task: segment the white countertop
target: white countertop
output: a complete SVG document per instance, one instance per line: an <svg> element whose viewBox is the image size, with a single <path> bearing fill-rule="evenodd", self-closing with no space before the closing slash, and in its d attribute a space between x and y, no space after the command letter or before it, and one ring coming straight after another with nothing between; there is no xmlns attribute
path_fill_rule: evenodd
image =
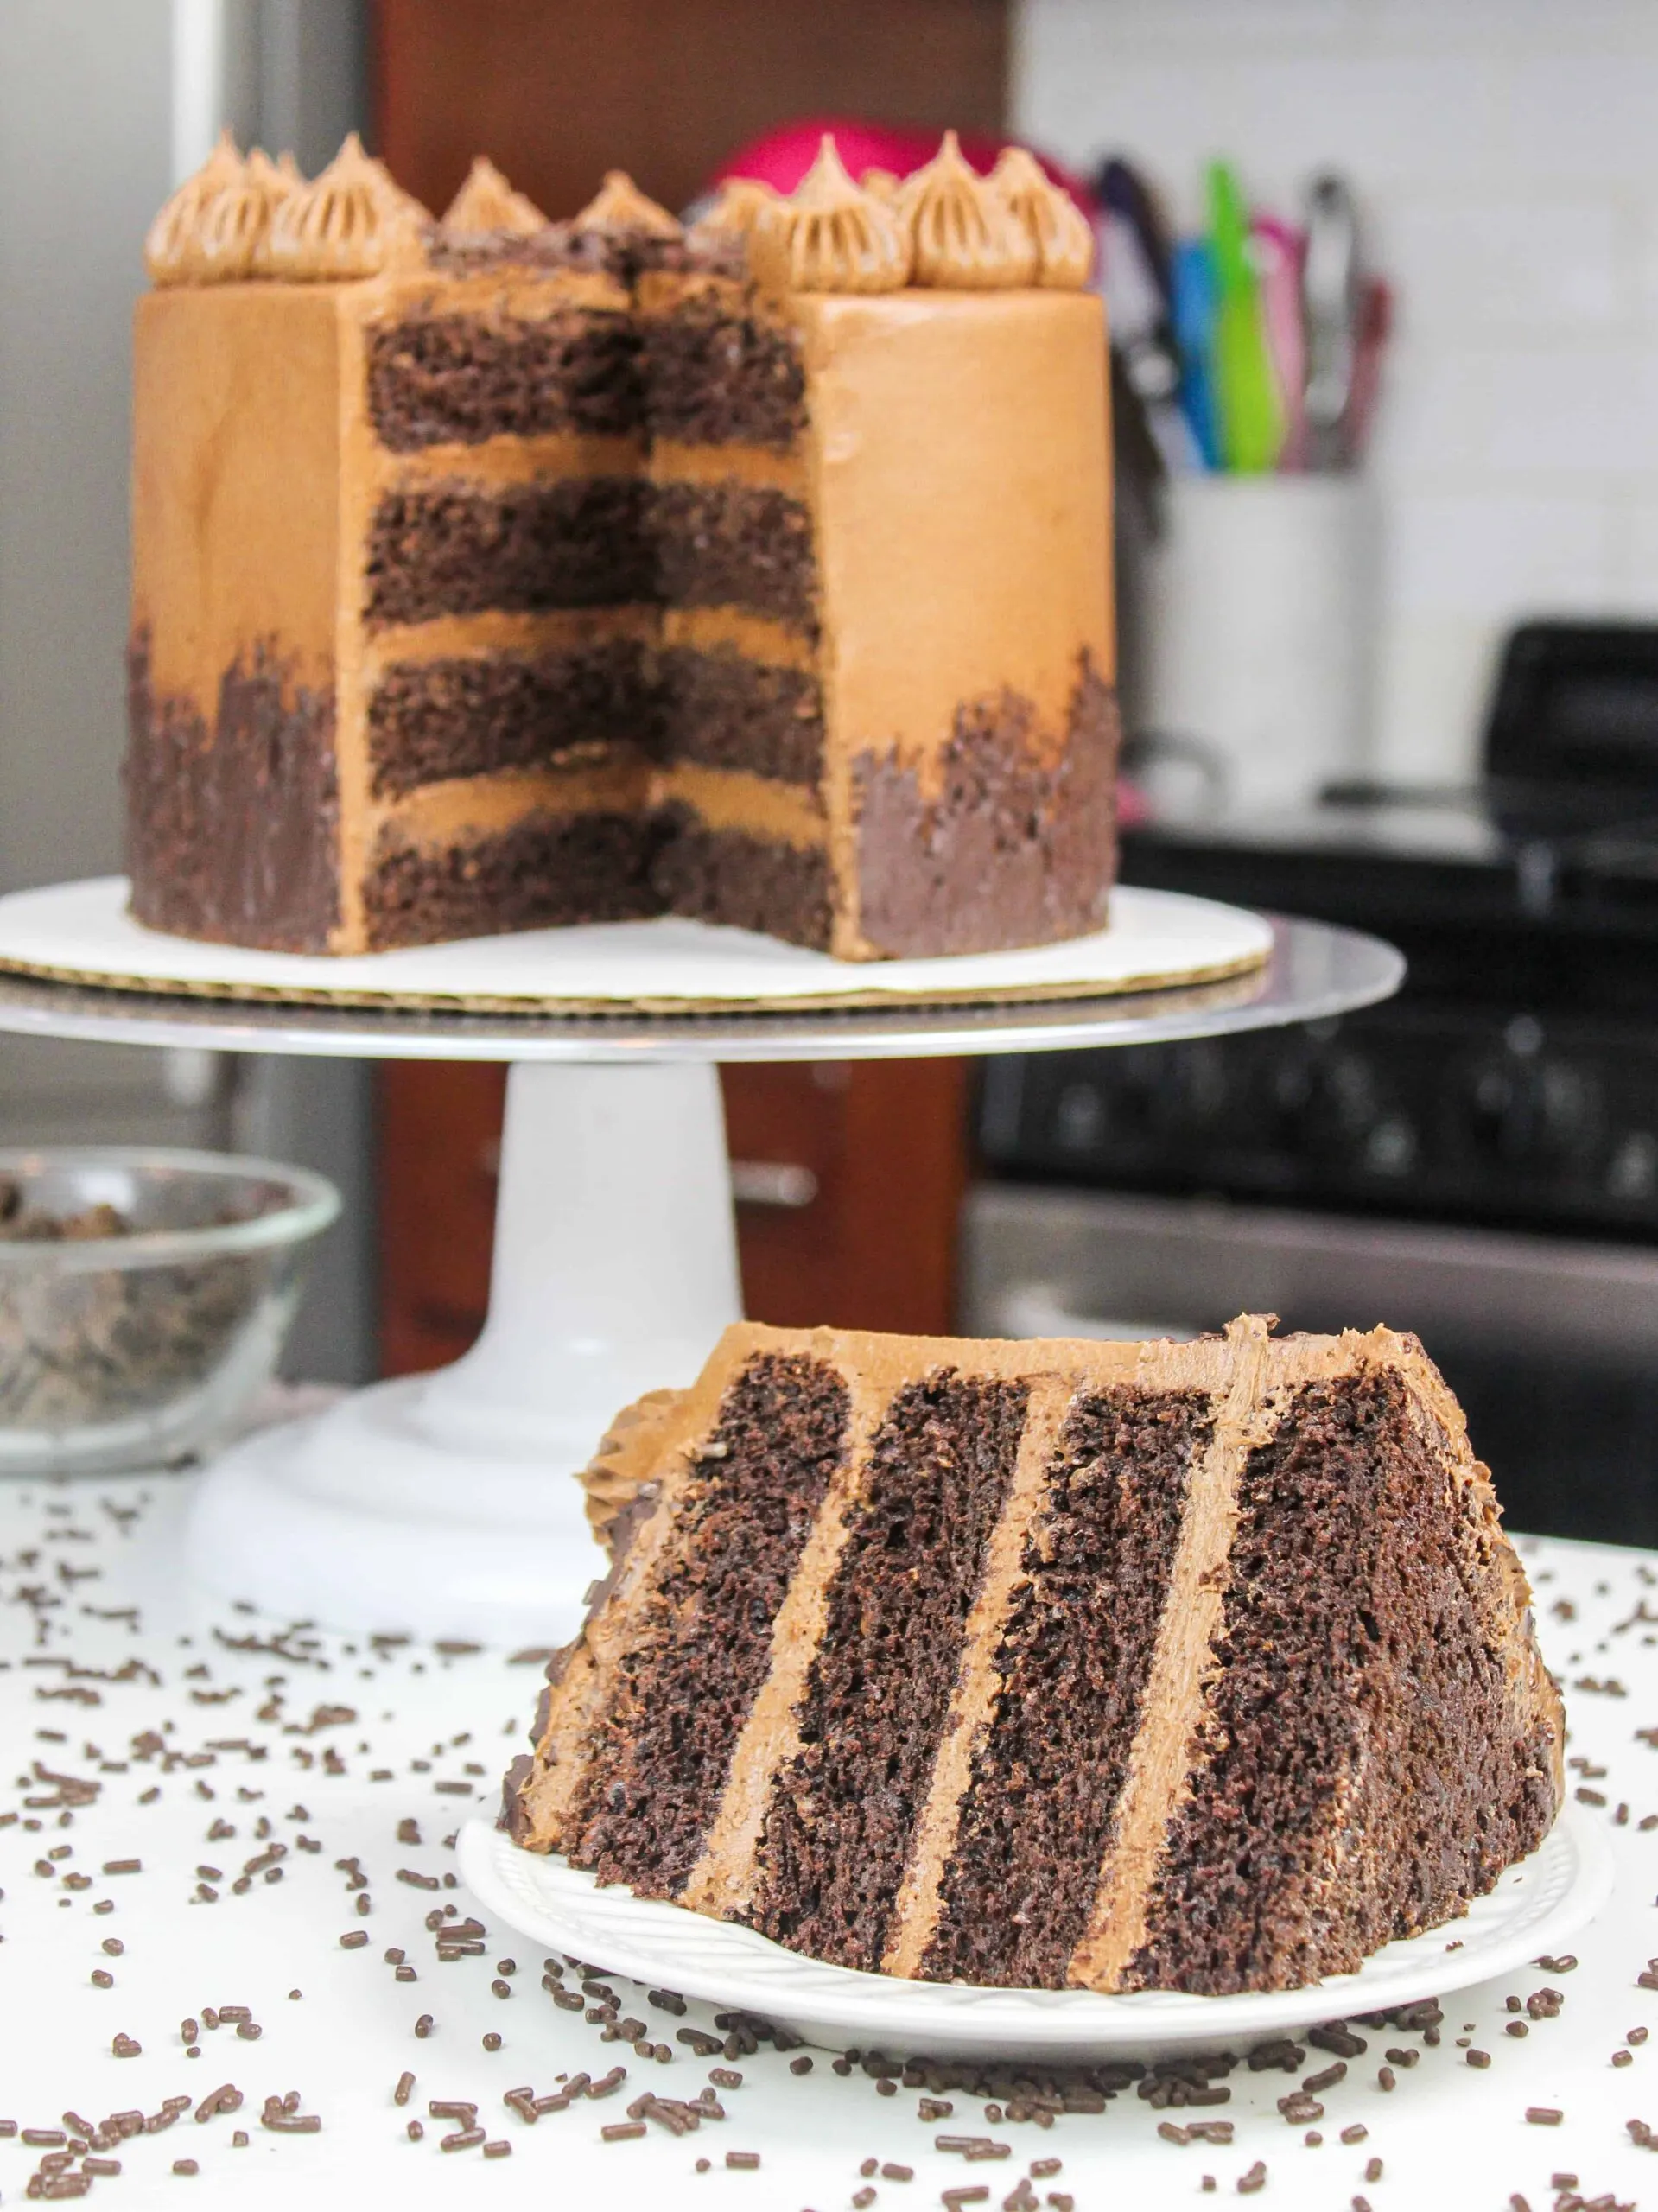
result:
<svg viewBox="0 0 1658 2212"><path fill-rule="evenodd" d="M1636 1732L1658 1724L1658 1554L1527 1539L1547 1656L1568 1689L1571 1758L1590 1761L1619 1869L1614 1903L1575 1947L1579 1964L1447 1996L1440 2045L1384 2028L1323 2101L1316 2146L1276 2102L1330 2060L1313 2050L1294 2075L1236 2069L1224 2107L1183 2117L1233 2120L1232 2145L1170 2144L1157 2126L1182 2120L1125 2093L1101 2115L996 2125L960 2091L950 2121L921 2122L914 2090L884 2098L861 2070L838 2079L825 2052L800 2076L772 2049L732 2062L743 2084L718 2091L727 2117L687 2135L602 2142L639 2088L690 2099L709 2075L675 2033L710 2023L703 2006L672 2018L619 1980L623 2003L677 2053L671 2065L645 2062L542 1992L542 1958L492 1929L483 1956L438 1964L425 1915L446 1902L473 1911L443 1841L470 1811L492 1806L506 1760L523 1746L540 1669L494 1653L372 1649L304 1630L283 1651L227 1649L226 1637L268 1646L277 1630L181 1587L177 1533L189 1478L157 1477L0 1486L0 1719L15 1772L0 1790L0 2115L37 2129L238 2086L242 2108L124 2140L92 2194L118 2205L342 2203L381 2191L398 2207L521 2202L837 2212L873 2185L876 2212L939 2204L943 2190L985 2184L1000 2208L1035 2159L1063 2164L1031 2184L1038 2204L1063 2191L1081 2212L1198 2202L1206 2173L1226 2198L1258 2159L1267 2166L1262 2205L1346 2212L1358 2196L1375 2208L1553 2206L1555 2172L1575 2173L1583 2197L1658 2203L1658 2155L1632 2144L1627 2120L1658 2121L1658 2034L1615 2068L1628 2030L1658 2026L1658 1993L1636 1984L1658 1945L1658 1751ZM523 2124L502 2093L626 2064L624 2092ZM441 2152L429 2099L468 2101L510 2157ZM44 2148L0 2139L0 2202L19 2202ZM225 2005L251 2008L257 2039L221 2024L187 2057L180 2022ZM1511 2038L1503 2000L1548 1986L1564 1993L1564 2009ZM939 2129L993 2134L1012 2154L975 2164L933 2148ZM260 2125L266 2098L295 2090L320 2132L275 2134ZM35 1764L98 1783L97 1800L64 1810ZM260 1820L285 1847L278 1881L231 1885L267 1847ZM1388 2047L1422 2053L1388 2094L1376 2078ZM341 1859L360 1861L372 1910L359 1917ZM909 2183L859 2172L867 2158L913 2169ZM508 2001L491 1993L498 1960L518 1955ZM1466 2022L1490 2065L1477 2072L1457 2044ZM214 1904L198 1899L199 1866L221 1869ZM399 1984L385 1949L403 1949L419 1979ZM727 2151L759 2153L759 2170L727 2171ZM1528 2124L1528 2107L1560 2108L1560 2126ZM405 2069L417 2077L406 2108L391 2094ZM400 1868L439 1881L437 1893L398 1880ZM146 1734L163 1739L164 1754L134 1757ZM423 1842L399 1842L398 1822L413 1818ZM113 2056L118 2033L141 2045L139 2056Z"/></svg>

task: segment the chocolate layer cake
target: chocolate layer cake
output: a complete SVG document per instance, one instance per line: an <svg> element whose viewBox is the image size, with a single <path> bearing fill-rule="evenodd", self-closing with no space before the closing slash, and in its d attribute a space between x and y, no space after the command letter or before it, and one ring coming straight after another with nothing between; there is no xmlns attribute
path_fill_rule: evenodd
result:
<svg viewBox="0 0 1658 2212"><path fill-rule="evenodd" d="M861 958L1043 943L1101 925L1114 866L1114 756L1103 334L1083 219L1021 156L979 180L948 143L895 198L864 190L826 152L792 199L734 188L691 236L617 175L572 223L553 225L484 162L436 224L352 142L316 181L224 145L156 219L137 321L129 817L134 912L151 925L211 939L340 954L505 929L678 911Z"/></svg>
<svg viewBox="0 0 1658 2212"><path fill-rule="evenodd" d="M1269 1321L1248 1317L1194 1344L969 1342L733 1327L690 1391L657 1394L624 1416L588 1477L589 1510L613 1554L581 1634L552 1663L532 1742L508 1777L503 1820L519 1843L841 1965L905 1977L1003 1986L1222 1993L1291 1987L1352 1969L1385 1942L1454 1917L1545 1837L1562 1798L1563 1713L1534 1643L1528 1586L1453 1398L1415 1340L1388 1331L1272 1339Z"/></svg>

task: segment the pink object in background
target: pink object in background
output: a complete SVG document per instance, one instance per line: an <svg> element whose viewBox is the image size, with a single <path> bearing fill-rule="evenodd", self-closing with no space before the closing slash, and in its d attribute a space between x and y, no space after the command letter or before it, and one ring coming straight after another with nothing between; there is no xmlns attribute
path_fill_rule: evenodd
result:
<svg viewBox="0 0 1658 2212"><path fill-rule="evenodd" d="M1382 360L1394 324L1394 292L1385 279L1371 277L1365 281L1361 297L1349 415L1354 451L1362 454L1367 444L1380 389Z"/></svg>
<svg viewBox="0 0 1658 2212"><path fill-rule="evenodd" d="M1117 787L1117 822L1119 829L1130 830L1142 827L1153 820L1154 810L1149 798L1139 785L1128 778L1120 779Z"/></svg>
<svg viewBox="0 0 1658 2212"><path fill-rule="evenodd" d="M1268 349L1283 411L1285 432L1275 466L1280 472L1303 470L1307 462L1307 429L1305 405L1306 362L1302 300L1302 276L1305 242L1305 233L1270 215L1256 213L1251 221L1251 238L1256 259L1263 319Z"/></svg>
<svg viewBox="0 0 1658 2212"><path fill-rule="evenodd" d="M886 169L902 178L931 161L937 151L943 132L887 127L845 118L821 117L778 127L739 148L716 171L711 181L716 185L729 176L757 179L785 194L794 190L810 168L825 132L834 137L843 165L856 178L870 168ZM976 171L988 174L1006 146L1024 142L966 132L960 134L962 153ZM1090 219L1096 213L1096 202L1080 177L1031 148L1051 181L1065 189Z"/></svg>

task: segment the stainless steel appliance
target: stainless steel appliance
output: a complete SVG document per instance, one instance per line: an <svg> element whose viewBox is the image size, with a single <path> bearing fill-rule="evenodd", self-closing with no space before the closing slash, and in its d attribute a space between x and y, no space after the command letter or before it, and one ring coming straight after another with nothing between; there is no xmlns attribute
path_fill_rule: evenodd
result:
<svg viewBox="0 0 1658 2212"><path fill-rule="evenodd" d="M1388 1005L1299 1031L1101 1054L1001 1060L986 1068L978 1116L981 1151L992 1176L969 1199L963 1253L966 1325L1008 1334L1061 1326L1212 1328L1244 1306L1278 1312L1287 1326L1393 1325L1416 1329L1448 1374L1515 1526L1635 1542L1658 1542L1658 628L1537 623L1509 640L1486 734L1484 779L1464 791L1342 788L1301 816L1144 830L1125 839L1125 878L1364 925L1400 944L1412 963L1405 991Z"/></svg>

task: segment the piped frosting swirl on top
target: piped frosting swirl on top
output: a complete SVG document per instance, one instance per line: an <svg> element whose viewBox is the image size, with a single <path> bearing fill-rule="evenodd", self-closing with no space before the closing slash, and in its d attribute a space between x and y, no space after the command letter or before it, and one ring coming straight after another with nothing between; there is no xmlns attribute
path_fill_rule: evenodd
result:
<svg viewBox="0 0 1658 2212"><path fill-rule="evenodd" d="M156 218L145 239L146 270L157 285L201 284L260 277L306 281L347 281L419 263L429 216L421 204L398 188L381 163L368 158L353 132L331 165L308 184L287 153L274 162L257 149L243 161L226 132L204 166L176 190Z"/></svg>
<svg viewBox="0 0 1658 2212"><path fill-rule="evenodd" d="M816 160L794 194L762 207L750 234L751 264L759 283L778 292L882 294L902 289L910 276L911 250L908 233L892 207L854 181L841 160L831 135L824 135Z"/></svg>
<svg viewBox="0 0 1658 2212"><path fill-rule="evenodd" d="M1024 148L1008 147L1001 155L987 182L989 192L1001 199L1031 242L1036 256L1037 282L1045 288L1084 289L1089 280L1094 256L1094 232L1084 214L1068 192L1051 182L1035 157Z"/></svg>
<svg viewBox="0 0 1658 2212"><path fill-rule="evenodd" d="M612 236L643 236L674 241L683 236L683 226L671 213L642 193L625 172L614 170L607 173L600 192L574 219L571 228L577 232L597 232Z"/></svg>
<svg viewBox="0 0 1658 2212"><path fill-rule="evenodd" d="M244 185L246 167L226 130L201 168L181 184L158 212L146 236L143 255L147 273L157 286L209 281L203 250L206 226L222 195Z"/></svg>
<svg viewBox="0 0 1658 2212"><path fill-rule="evenodd" d="M471 238L495 235L530 236L547 227L547 218L527 196L515 189L486 156L476 156L467 176L441 218L441 227L449 237Z"/></svg>
<svg viewBox="0 0 1658 2212"><path fill-rule="evenodd" d="M349 135L334 161L312 181L288 194L273 213L263 264L270 275L305 282L352 281L378 275L395 267L418 264L422 257L422 235L431 218L422 204L397 187L383 164L366 155L355 132Z"/></svg>
<svg viewBox="0 0 1658 2212"><path fill-rule="evenodd" d="M1004 150L990 176L981 176L962 155L956 132L948 131L932 161L902 181L886 170L871 169L855 184L842 165L832 136L825 134L813 165L792 194L783 198L746 180L730 180L703 226L747 236L751 271L765 289L787 293L891 292L906 286L966 290L1039 287L1083 289L1093 258L1092 227L1068 194L1051 182L1034 157L1020 148Z"/></svg>
<svg viewBox="0 0 1658 2212"><path fill-rule="evenodd" d="M1037 273L1038 254L1034 238L1001 194L988 188L961 153L956 132L947 130L936 157L900 185L894 203L911 235L912 281L922 287L952 289L1009 289L1031 285Z"/></svg>
<svg viewBox="0 0 1658 2212"><path fill-rule="evenodd" d="M734 177L723 180L714 200L694 226L693 236L720 238L745 238L752 233L763 211L779 198L774 188L760 180Z"/></svg>

